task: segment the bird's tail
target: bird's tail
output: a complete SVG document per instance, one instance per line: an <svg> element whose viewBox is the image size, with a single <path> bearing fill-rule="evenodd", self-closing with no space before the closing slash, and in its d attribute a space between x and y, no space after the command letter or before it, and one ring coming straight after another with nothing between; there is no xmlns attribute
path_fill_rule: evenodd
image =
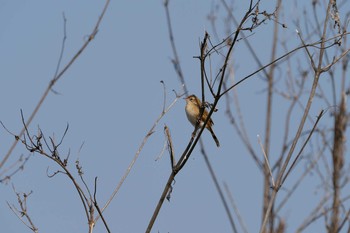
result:
<svg viewBox="0 0 350 233"><path fill-rule="evenodd" d="M210 132L213 138L216 143L217 147L220 147L220 143L215 134L211 127L208 127L208 129Z"/></svg>

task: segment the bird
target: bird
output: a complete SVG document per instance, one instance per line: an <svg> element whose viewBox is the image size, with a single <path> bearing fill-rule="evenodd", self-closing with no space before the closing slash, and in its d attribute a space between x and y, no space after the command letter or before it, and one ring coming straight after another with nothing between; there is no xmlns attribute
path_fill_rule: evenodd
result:
<svg viewBox="0 0 350 233"><path fill-rule="evenodd" d="M195 95L191 95L186 98L184 98L186 101L185 111L188 119L193 126L195 126L199 117L201 105L201 102L199 98L198 99ZM218 148L219 146L220 148L220 144L212 128L214 124L214 122L210 118L205 126L207 130L208 129L212 136ZM199 126L202 127L208 115L208 113L206 109L205 108L201 117L200 124Z"/></svg>

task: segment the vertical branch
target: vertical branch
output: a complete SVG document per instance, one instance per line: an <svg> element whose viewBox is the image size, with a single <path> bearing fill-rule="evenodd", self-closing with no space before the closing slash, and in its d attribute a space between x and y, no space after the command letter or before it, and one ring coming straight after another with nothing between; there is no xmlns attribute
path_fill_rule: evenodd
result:
<svg viewBox="0 0 350 233"><path fill-rule="evenodd" d="M172 161L172 171L165 186L160 198L151 218L149 223L145 232L148 233L150 232L158 215L161 208L167 195L171 190L171 184L175 177L178 172L180 171L187 161L193 150L199 138L205 127L206 122L205 122L198 135L196 138L195 142L193 143L194 138L192 135L192 137L186 148L182 154L182 155L176 165L173 164L174 161ZM199 124L197 124L194 130L194 132L196 132ZM201 114L203 114L203 109L205 108L201 109ZM205 37L205 41L207 38L208 37ZM204 43L206 43L206 41L203 42Z"/></svg>
<svg viewBox="0 0 350 233"><path fill-rule="evenodd" d="M165 124L164 129L167 139L168 149L170 154L171 168L173 169L176 162L175 159L175 154L172 141L169 128L168 128Z"/></svg>
<svg viewBox="0 0 350 233"><path fill-rule="evenodd" d="M339 111L336 111L334 119L334 129L332 158L333 166L332 180L333 190L332 216L330 226L330 232L338 232L339 225L340 221L340 209L341 205L340 196L341 187L340 186L341 174L344 163L344 154L345 150L344 149L345 135L347 120L345 93L343 92L341 97L341 101Z"/></svg>
<svg viewBox="0 0 350 233"><path fill-rule="evenodd" d="M146 233L150 232L158 215L167 194L171 188L171 184L177 173L181 170L188 160L200 137L205 128L205 126L210 119L211 116L219 99L220 98L215 98L214 104L209 113L207 117L205 122L203 122L203 127L201 127L196 138L195 139L192 137L188 145L182 154L182 155L177 163L173 168L171 173L169 176L167 183L164 188L163 192L157 205L154 211L150 221L146 230ZM201 66L202 78L201 76L202 84L202 89L204 84L204 60L206 56L204 52L209 35L206 32L201 48ZM230 55L233 48L234 43L233 42L227 54L225 62L224 68L225 70ZM248 13L247 12L241 23L241 26L248 17ZM221 89L223 78L222 77L218 89L219 94ZM202 106L200 116L202 115L204 110L204 106ZM238 32L237 31L235 38L236 40L238 36ZM204 92L202 92L202 98L204 98ZM198 126L196 126L194 131L196 131ZM204 105L204 100L203 103Z"/></svg>
<svg viewBox="0 0 350 233"><path fill-rule="evenodd" d="M185 81L180 62L177 52L176 46L173 33L170 15L169 8L169 0L165 0L164 3L165 10L166 12L166 16L168 28L169 36L171 45L173 52L174 57L172 60L175 70L181 83L184 87L185 94L187 95L188 93L187 86L185 85Z"/></svg>
<svg viewBox="0 0 350 233"><path fill-rule="evenodd" d="M267 102L265 130L265 135L264 152L266 156L266 160L263 164L264 177L263 206L263 213L265 213L267 209L268 204L270 197L271 188L270 177L270 169L268 163L270 148L271 127L272 117L272 107L274 83L274 75L276 63L272 63L270 67L269 66L269 71L267 77L268 84L267 89L268 89L267 94ZM279 24L276 22L274 25L274 29L272 49L271 60L272 61L276 59L277 44L278 38L278 34ZM276 4L276 13L275 17L278 22L281 6L281 0L278 0ZM273 232L274 226L274 215L275 214L271 213L270 224L270 232Z"/></svg>
<svg viewBox="0 0 350 233"><path fill-rule="evenodd" d="M258 139L258 142L261 148L263 155L264 155L265 163L267 167L269 176L271 177L272 187L275 187L275 184L271 168L270 167L268 158L261 141L260 136L261 135L257 135Z"/></svg>
<svg viewBox="0 0 350 233"><path fill-rule="evenodd" d="M201 80L201 85L202 103L204 105L199 107L203 108L203 109L200 110L202 111L200 115L200 118L203 112L205 107L204 108L205 101L205 90L204 86L205 82L204 83L205 73L205 63L206 55L205 57L206 52L208 37L209 39L209 35L205 30L205 34L202 44L201 42L201 47L200 49L201 53L200 58L200 62Z"/></svg>
<svg viewBox="0 0 350 233"><path fill-rule="evenodd" d="M314 77L308 100L301 120L299 124L298 129L294 138L291 146L287 156L278 175L276 186L273 190L271 197L267 206L266 212L264 213L263 222L259 233L265 232L265 228L268 220L271 214L272 206L273 206L278 192L282 183L283 177L296 146L298 142L304 126L305 122L310 110L314 96L315 96L316 90L320 76L324 71L322 67L323 56L325 51L325 45L327 28L329 16L330 8L332 4L332 0L330 0L327 7L326 13L326 17L324 23L323 34L321 40L319 56L318 62L318 66L314 68ZM310 64L315 64L312 60Z"/></svg>

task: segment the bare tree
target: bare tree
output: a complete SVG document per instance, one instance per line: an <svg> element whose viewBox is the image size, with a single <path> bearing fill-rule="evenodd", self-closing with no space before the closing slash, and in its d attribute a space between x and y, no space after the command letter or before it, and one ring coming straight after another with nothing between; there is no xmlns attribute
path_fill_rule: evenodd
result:
<svg viewBox="0 0 350 233"><path fill-rule="evenodd" d="M223 185L217 175L217 168L211 164L207 149L201 137L206 125L218 110L219 103L224 105L228 133L237 136L245 149L245 157L249 156L254 163L249 169L259 171L262 175L260 192L254 193L255 198L263 198L260 208L261 218L252 220L259 228L261 233L280 233L287 232L289 222L283 213L295 194L305 182L306 178L312 176L315 186L306 191L315 190L323 193L315 206L308 206L310 214L295 227L295 232L304 232L315 224L324 226L324 232L334 233L344 231L346 224L350 230L350 208L349 197L343 190L347 188L350 180L348 174L349 166L346 160L346 130L349 123L349 113L346 102L350 92L350 84L347 75L350 46L347 40L347 30L350 11L345 15L340 13L347 1L314 1L301 3L297 1L286 3L280 0L276 0L272 9L265 9L264 1L260 0L243 2L244 12L236 12L235 1L220 0L215 2L208 18L212 28L203 33L198 50L198 55L193 57L198 63L199 76L196 81L200 87L200 113L191 135L187 136L187 144L183 150L175 146L171 127L165 123L164 128L165 142L161 154L169 153L170 168L167 179L154 210L149 210L151 217L144 232L152 232L166 200L170 200L173 194L175 177L181 173L197 147L203 157L221 204L226 215L232 232L250 232L249 225L245 223L248 218L241 213L240 208L245 208L245 203L237 202L232 192L235 188L225 181L231 178L226 176ZM68 129L68 125L58 143L53 137L46 136L39 127L38 134L33 134L28 127L49 92L94 38L109 4L108 0L92 32L83 45L64 68L60 67L65 45L65 32L61 52L55 75L28 120L22 115L23 130L16 135L2 123L3 128L16 139L13 144L0 161L0 178L2 183L8 183L12 176L22 170L29 157L19 159L12 165L4 167L15 146L20 142L28 152L37 154L53 162L58 168L54 173L47 176L65 175L78 195L88 223L88 232L92 232L96 224L101 218L105 231L112 232L103 212L109 207L127 178L149 138L153 135L159 123L180 98L190 94L187 77L181 65L180 48L176 43L176 31L172 23L177 18L171 15L171 5L176 1L164 0L164 6L170 44L173 56L171 60L179 82L183 89L174 93L173 101L169 104L165 81L161 81L163 88L163 104L159 115L145 135L118 183L109 185L114 189L100 209L101 201L97 201L98 185L96 176L94 184L88 184L84 178L83 167L77 158L74 168L70 166L69 153L62 156L59 150ZM253 138L250 133L252 124L243 107L248 100L240 96L239 89L249 83L259 83L259 99L263 94L264 112L264 120L259 122L262 132L257 131ZM37 232L40 227L35 224L35 217L29 215L27 204L29 194L21 193L14 190L17 197L18 205L7 203L10 209L32 232ZM268 42L271 48L265 54L269 58L263 58L259 52L258 42L267 26L272 28ZM304 6L302 17L287 21L290 5L300 10ZM236 53L242 47L252 58L248 61L240 61ZM237 68L243 62L252 64L247 75L237 72ZM204 112L208 114L203 125L201 122ZM64 29L67 21L64 16Z"/></svg>
<svg viewBox="0 0 350 233"><path fill-rule="evenodd" d="M306 31L306 38L300 29L296 31L301 45L289 51L285 51L283 56L277 56L281 34L279 31L289 26L281 22L282 1L276 1L276 10L270 13L259 8L260 0L255 3L251 2L245 14L240 21L235 18L232 8L223 0L221 4L228 14L227 21L235 25L235 31L228 29L228 36L223 39L219 38L219 44L213 44L210 40L210 36L206 33L200 48L201 56L199 56L201 72L201 84L202 102L205 103L205 89L209 90L214 99L214 103L210 105L210 114L212 114L220 98L233 92L234 105L239 119L238 124L232 112L231 98L227 98L227 114L236 131L259 169L264 175L262 217L262 223L260 232L285 232L286 221L279 216L279 212L303 180L316 166L320 157L326 157L324 149L319 152L311 150L316 155L311 160L311 164L281 202L276 202L277 196L287 178L292 175L293 169L300 163L314 133L325 135L329 131L333 132L333 145L327 143L331 150L333 160L328 162L332 171L330 175L331 179L333 196L330 210L323 214L326 218L326 231L331 232L339 232L348 218L348 212L345 208L340 215L341 206L345 205L341 200L340 191L347 183L347 176L343 177L345 139L344 137L348 120L348 114L346 108L347 83L345 78L347 69L349 48L346 43L348 17L341 23L337 2L332 0L323 5L316 1L312 3L315 19L312 32ZM240 84L261 72L267 83L266 117L264 143L260 152L254 150L245 128L245 122L235 90ZM233 69L228 69L231 53L236 42L242 38L260 68L232 85L227 82L234 73ZM273 110L276 106L273 101L275 95L284 99L289 106L287 110L284 135L280 155L275 161L270 159ZM272 46L270 63L264 65L256 54L253 43L245 39L245 31L253 32L265 21L274 22L274 28L272 36ZM206 65L206 58L213 59L214 52L224 57L214 80L209 80ZM330 73L333 90L333 106L328 100L320 84L320 77ZM165 189L148 228L145 232L149 232L152 225L166 194L171 191L171 182L179 171L175 170L169 178ZM325 100L327 104L318 114L316 118L310 117L310 110L315 99ZM298 54L305 54L310 72L293 68L294 59L300 59ZM286 85L283 89L276 85L277 79L275 73L277 69L285 69L291 71L282 75L291 79L285 81ZM319 125L326 112L331 112L334 117L334 124L332 128L325 128ZM296 126L291 116L297 106L301 109L301 118ZM169 24L171 42L174 52L174 63L179 64L174 42L174 38ZM334 78L334 71L338 66L342 66L343 73L341 81ZM215 23L216 15L211 14L208 18L212 22L214 34L218 38L217 27ZM229 210L227 212L228 216L232 221L232 232L238 232ZM177 65L176 67L180 82L184 82L183 74ZM309 130L304 126L308 118L312 126ZM318 20L319 13L323 8L324 20ZM288 40L281 42L282 49L288 47ZM305 15L306 29L311 28L310 23ZM252 26L244 26L249 18L253 21ZM165 4L168 19L169 19L168 0ZM297 129L294 136L291 136L291 128ZM340 93L340 103L336 101L337 93ZM258 153L264 153L264 159L260 159ZM300 21L296 21L297 28L301 28ZM323 208L327 207L327 202L322 201ZM337 89L337 81L341 83L341 88ZM313 34L318 34L320 39L315 38ZM173 157L173 148L171 148L171 157ZM209 48L207 41L210 41L211 48ZM291 72L296 70L300 75ZM315 213L320 214L321 208ZM227 53L222 51L227 47ZM326 140L323 135L320 140ZM297 144L302 146L297 150ZM329 59L332 53L333 60ZM217 191L221 193L220 186ZM231 63L234 67L235 60ZM216 83L217 92L214 88ZM328 26L333 23L333 27ZM313 81L309 81L311 76Z"/></svg>

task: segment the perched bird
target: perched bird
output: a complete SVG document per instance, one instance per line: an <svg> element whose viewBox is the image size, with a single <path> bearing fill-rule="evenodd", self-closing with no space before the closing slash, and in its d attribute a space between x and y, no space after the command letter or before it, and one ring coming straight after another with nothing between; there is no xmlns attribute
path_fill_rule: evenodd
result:
<svg viewBox="0 0 350 233"><path fill-rule="evenodd" d="M188 119L193 126L195 126L199 117L200 113L201 103L200 99L198 98L194 95L191 95L186 98L185 97L186 103L185 110ZM218 148L220 144L214 132L213 133L212 125L214 125L212 119L209 119L206 125L206 130L207 128L210 132ZM204 109L200 122L200 127L202 127L208 115L208 113L206 109Z"/></svg>

